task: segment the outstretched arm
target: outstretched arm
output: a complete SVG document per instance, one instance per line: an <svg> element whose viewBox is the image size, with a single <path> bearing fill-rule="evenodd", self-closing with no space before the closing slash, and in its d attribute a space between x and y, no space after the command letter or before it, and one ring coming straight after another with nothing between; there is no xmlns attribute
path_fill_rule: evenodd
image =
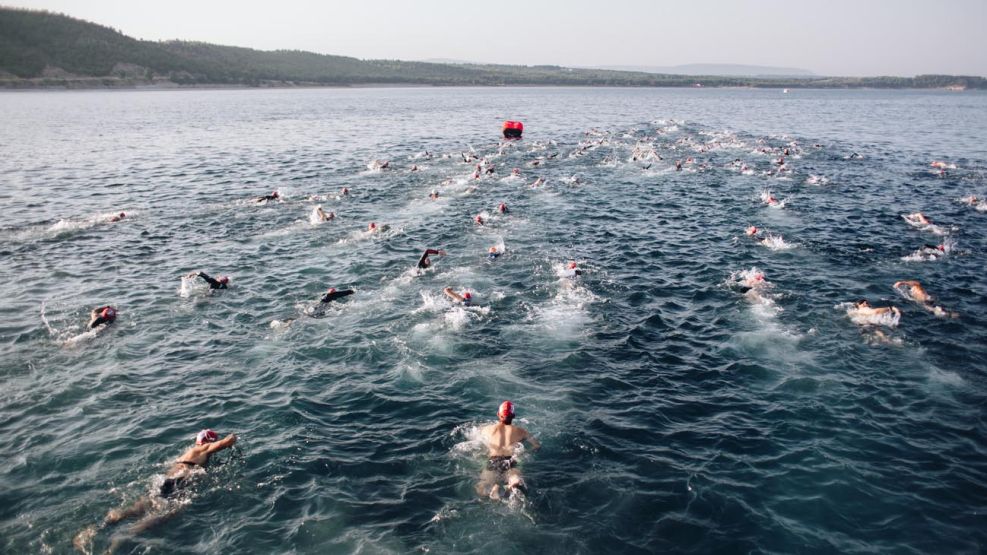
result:
<svg viewBox="0 0 987 555"><path fill-rule="evenodd" d="M218 281L205 273L200 271L201 272L197 272L198 277L200 277L206 281L212 288L219 288L222 284Z"/></svg>
<svg viewBox="0 0 987 555"><path fill-rule="evenodd" d="M459 294L453 291L451 287L446 287L443 291L446 295L452 299L457 302L463 302L463 297Z"/></svg>
<svg viewBox="0 0 987 555"><path fill-rule="evenodd" d="M538 450L541 446L539 441L535 437L529 433L527 433L523 441L527 442L531 447L532 450Z"/></svg>
<svg viewBox="0 0 987 555"><path fill-rule="evenodd" d="M205 454L210 454L232 447L237 442L237 438L235 434L231 434L222 440L207 444Z"/></svg>

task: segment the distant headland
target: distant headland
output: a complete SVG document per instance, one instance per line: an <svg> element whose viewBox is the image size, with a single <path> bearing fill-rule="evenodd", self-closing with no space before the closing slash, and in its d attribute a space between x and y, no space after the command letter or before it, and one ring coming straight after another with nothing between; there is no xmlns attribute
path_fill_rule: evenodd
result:
<svg viewBox="0 0 987 555"><path fill-rule="evenodd" d="M117 88L221 86L258 87L409 85L446 86L534 86L713 87L802 88L846 88L987 89L987 79L977 76L922 75L913 77L829 77L809 75L695 75L695 66L689 66L690 74L654 73L654 68L635 67L606 69L459 63L439 63L387 60L369 60L288 50L266 51L196 42L178 41L157 42L134 39L108 27L49 12L7 8L0 9L0 89L61 88Z"/></svg>

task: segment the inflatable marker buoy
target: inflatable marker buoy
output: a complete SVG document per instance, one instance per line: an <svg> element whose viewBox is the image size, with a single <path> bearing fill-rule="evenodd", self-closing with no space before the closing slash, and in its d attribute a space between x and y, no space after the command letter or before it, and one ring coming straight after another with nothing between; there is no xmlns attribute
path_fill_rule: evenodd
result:
<svg viewBox="0 0 987 555"><path fill-rule="evenodd" d="M521 138L523 131L523 123L518 121L509 121L511 120L503 122L503 134L504 138L513 139L517 139Z"/></svg>

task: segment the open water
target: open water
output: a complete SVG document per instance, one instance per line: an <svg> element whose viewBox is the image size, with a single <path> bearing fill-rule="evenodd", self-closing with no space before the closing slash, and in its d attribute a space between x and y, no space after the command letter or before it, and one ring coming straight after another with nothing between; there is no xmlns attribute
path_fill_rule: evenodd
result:
<svg viewBox="0 0 987 555"><path fill-rule="evenodd" d="M529 88L491 89L377 89L29 92L0 94L0 383L0 552L67 553L77 531L100 522L107 510L146 494L202 427L240 435L238 449L217 454L218 461L168 522L135 536L125 524L101 529L86 549L103 552L115 538L124 553L978 553L987 549L987 275L987 206L963 204L962 197L987 195L987 95L976 92L590 89ZM519 423L541 440L542 449L519 456L530 493L507 504L478 498L473 486L485 462L476 431L506 398L516 402ZM949 314L935 314L892 289L902 279L918 279ZM846 304L860 298L901 308L901 318L848 318ZM99 333L84 333L89 310L105 303L119 308L118 322ZM232 289L215 292L181 277L194 269L232 277ZM506 144L497 139L504 118L525 121L525 139ZM311 310L329 286L357 290L325 311ZM473 308L453 307L441 294L445 286L476 293ZM494 173L473 180L464 152L493 163ZM414 265L426 247L446 249L420 277ZM917 229L900 217L920 210L938 227ZM759 271L769 282L748 292L739 283ZM316 204L337 214L330 223L310 221ZM942 244L946 252L932 261L916 250ZM249 199L275 190L284 201L256 204ZM584 273L573 280L561 269L573 259ZM491 244L507 248L496 261L484 257ZM376 235L364 232L370 220L389 227ZM763 240L744 236L749 225L761 227ZM382 172L367 169L377 159L391 162Z"/></svg>

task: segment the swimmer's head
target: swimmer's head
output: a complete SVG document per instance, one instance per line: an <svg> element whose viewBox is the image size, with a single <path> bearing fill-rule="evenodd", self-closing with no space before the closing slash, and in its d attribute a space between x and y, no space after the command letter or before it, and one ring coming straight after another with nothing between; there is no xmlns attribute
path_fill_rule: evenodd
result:
<svg viewBox="0 0 987 555"><path fill-rule="evenodd" d="M515 417L514 407L512 403L508 400L503 402L500 406L498 410L498 418L502 423L510 425Z"/></svg>
<svg viewBox="0 0 987 555"><path fill-rule="evenodd" d="M496 252L497 254L497 248L496 246L493 246L489 247L489 253L495 254Z"/></svg>
<svg viewBox="0 0 987 555"><path fill-rule="evenodd" d="M332 294L336 292L337 290L336 288L332 287L328 289L327 294Z"/></svg>
<svg viewBox="0 0 987 555"><path fill-rule="evenodd" d="M465 292L464 291L463 296L464 301L470 301L472 298L472 294L469 292Z"/></svg>
<svg viewBox="0 0 987 555"><path fill-rule="evenodd" d="M122 219L126 217L126 214L123 212L122 211L119 215L119 218Z"/></svg>
<svg viewBox="0 0 987 555"><path fill-rule="evenodd" d="M229 277L227 276L220 276L217 281L222 284L228 284L229 282Z"/></svg>
<svg viewBox="0 0 987 555"><path fill-rule="evenodd" d="M197 434L196 439L196 445L202 445L214 442L218 440L218 434L210 429L204 429Z"/></svg>
<svg viewBox="0 0 987 555"><path fill-rule="evenodd" d="M867 307L869 307L869 302L865 299L860 299L855 303L858 308Z"/></svg>
<svg viewBox="0 0 987 555"><path fill-rule="evenodd" d="M280 195L278 191L273 191L271 196L274 198L280 198Z"/></svg>
<svg viewBox="0 0 987 555"><path fill-rule="evenodd" d="M756 235L759 231L757 227L755 226L749 226L746 230L746 235L751 236Z"/></svg>
<svg viewBox="0 0 987 555"><path fill-rule="evenodd" d="M341 193L345 195L349 193L349 189L347 187L343 187L341 191Z"/></svg>
<svg viewBox="0 0 987 555"><path fill-rule="evenodd" d="M474 219L474 221L478 224L484 224L483 219L481 215L477 215Z"/></svg>
<svg viewBox="0 0 987 555"><path fill-rule="evenodd" d="M574 261L570 261L567 265L567 269L573 270L577 268L577 263Z"/></svg>
<svg viewBox="0 0 987 555"><path fill-rule="evenodd" d="M377 224L374 222L370 222L368 226L368 230L371 231L373 231L377 229Z"/></svg>
<svg viewBox="0 0 987 555"><path fill-rule="evenodd" d="M100 316L105 319L111 319L115 318L116 312L114 308L110 307L106 307L101 311Z"/></svg>
<svg viewBox="0 0 987 555"><path fill-rule="evenodd" d="M945 244L941 244L936 247L939 250L944 252L945 248Z"/></svg>

